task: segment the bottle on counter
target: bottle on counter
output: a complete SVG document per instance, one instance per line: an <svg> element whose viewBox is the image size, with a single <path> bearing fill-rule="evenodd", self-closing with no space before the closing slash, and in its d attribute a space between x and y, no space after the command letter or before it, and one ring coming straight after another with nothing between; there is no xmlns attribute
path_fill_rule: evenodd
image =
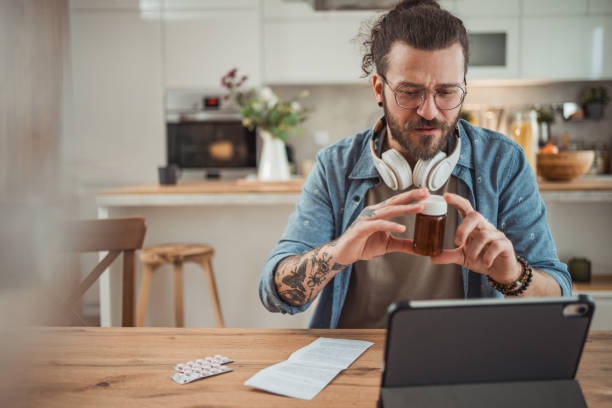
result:
<svg viewBox="0 0 612 408"><path fill-rule="evenodd" d="M520 144L525 152L528 161L535 175L536 172L536 161L538 145L538 133L537 112L534 110L524 110L515 112L514 119L511 130L511 136L516 142Z"/></svg>

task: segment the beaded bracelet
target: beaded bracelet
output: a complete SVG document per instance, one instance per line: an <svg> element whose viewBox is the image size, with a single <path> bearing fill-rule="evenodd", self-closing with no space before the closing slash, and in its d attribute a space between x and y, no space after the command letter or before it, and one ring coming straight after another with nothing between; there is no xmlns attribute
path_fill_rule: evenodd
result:
<svg viewBox="0 0 612 408"><path fill-rule="evenodd" d="M525 292L531 282L533 278L533 271L531 267L524 258L517 256L518 261L522 267L522 271L521 275L518 280L512 283L508 284L502 284L493 280L488 274L487 277L488 281L491 286L498 291L507 296L517 296Z"/></svg>

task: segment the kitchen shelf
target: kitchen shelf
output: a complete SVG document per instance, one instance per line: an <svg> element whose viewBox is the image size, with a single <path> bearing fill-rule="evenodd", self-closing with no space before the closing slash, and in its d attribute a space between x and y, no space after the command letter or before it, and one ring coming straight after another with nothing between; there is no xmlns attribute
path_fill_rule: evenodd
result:
<svg viewBox="0 0 612 408"><path fill-rule="evenodd" d="M600 291L612 291L612 275L593 275L591 281L592 282L573 282L573 291L585 292Z"/></svg>
<svg viewBox="0 0 612 408"><path fill-rule="evenodd" d="M593 176L587 175L589 176L582 176L576 179L569 181L549 181L539 177L538 183L541 192L548 191L612 191L612 175L605 175Z"/></svg>

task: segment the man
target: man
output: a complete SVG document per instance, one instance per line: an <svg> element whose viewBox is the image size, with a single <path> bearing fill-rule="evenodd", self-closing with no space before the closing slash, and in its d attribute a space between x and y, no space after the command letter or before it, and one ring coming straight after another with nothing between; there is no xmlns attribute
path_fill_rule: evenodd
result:
<svg viewBox="0 0 612 408"><path fill-rule="evenodd" d="M370 49L363 59L362 68L367 75L375 68L372 81L375 96L385 115L373 128L342 140L319 153L286 229L264 266L260 279L260 297L265 307L272 311L292 314L306 310L319 294L318 304L310 325L317 328L355 327L385 327L387 306L396 300L520 296L551 296L571 294L571 281L565 265L559 261L554 243L546 222L546 210L538 191L536 180L520 147L505 136L458 120L465 94L468 53L467 35L463 23L432 1L403 1L377 21L365 43ZM415 255L411 238L415 215L424 209L420 202L432 194L443 195L449 205L445 243L443 254L431 258ZM413 183L432 187L417 176L442 157L453 172L437 179L435 191L415 187ZM385 171L384 152L392 152L393 163Z"/></svg>

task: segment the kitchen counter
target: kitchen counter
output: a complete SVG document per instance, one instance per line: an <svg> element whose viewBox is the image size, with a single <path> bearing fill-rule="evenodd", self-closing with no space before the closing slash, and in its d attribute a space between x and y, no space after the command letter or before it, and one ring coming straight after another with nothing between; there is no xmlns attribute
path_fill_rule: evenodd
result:
<svg viewBox="0 0 612 408"><path fill-rule="evenodd" d="M96 201L99 207L157 205L169 206L234 204L239 205L292 204L296 201L304 182L304 178L297 178L284 182L262 182L247 179L199 181L180 182L175 185L160 185L156 183L128 186L101 191L97 195ZM540 179L538 184L543 198L546 202L601 201L612 201L612 175L603 176L585 176L569 182L553 182Z"/></svg>
<svg viewBox="0 0 612 408"><path fill-rule="evenodd" d="M307 326L312 310L291 316L270 313L262 307L257 291L259 273L265 260L286 227L288 217L294 210L305 179L293 179L286 182L259 182L255 180L236 179L232 180L205 180L180 182L176 185L162 186L156 183L128 186L101 191L97 194L98 218L132 216L144 216L148 227L144 245L177 242L207 243L215 248L214 266L223 314L228 327L259 327L298 328ZM609 249L612 220L610 209L612 202L612 176L585 176L570 182L551 182L540 180L540 189L548 210L548 221L561 258L565 261L574 256L582 256L591 260L593 276L609 274L612 269L612 254ZM214 321L204 273L191 263L185 266L185 327L213 327ZM155 272L146 324L154 326L173 325L172 276L170 264ZM100 279L100 299L101 321L103 326L120 326L120 307L121 283L120 274L104 273ZM612 325L607 321L612 313L612 290L595 290L590 287L577 286L576 291L590 293L597 302L598 311L593 326L599 329L612 329ZM141 266L138 261L137 269L139 278Z"/></svg>
<svg viewBox="0 0 612 408"><path fill-rule="evenodd" d="M226 180L208 180L180 182L175 185L160 185L156 183L128 186L102 191L97 194L96 200L99 207L156 205L171 206L196 205L217 205L221 204L244 205L285 204L295 204L304 182L302 178L281 182L262 182L255 180L242 179Z"/></svg>
<svg viewBox="0 0 612 408"><path fill-rule="evenodd" d="M586 175L574 180L568 181L549 181L539 178L538 183L541 195L545 202L612 202L612 175L598 175L596 176Z"/></svg>

